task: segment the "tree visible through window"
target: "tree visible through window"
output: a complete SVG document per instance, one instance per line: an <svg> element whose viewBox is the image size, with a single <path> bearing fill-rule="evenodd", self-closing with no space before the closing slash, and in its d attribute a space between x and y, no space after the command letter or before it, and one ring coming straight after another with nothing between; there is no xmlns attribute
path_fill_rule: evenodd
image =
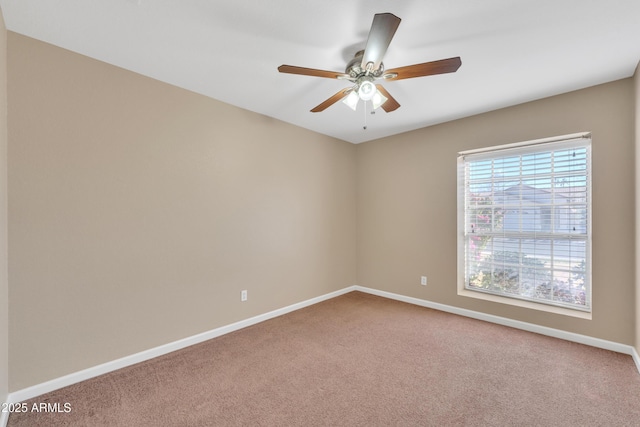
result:
<svg viewBox="0 0 640 427"><path fill-rule="evenodd" d="M464 289L588 311L591 305L589 268L590 258L590 135L580 135L556 140L513 145L461 154L459 158L459 188L463 205L460 210L461 242L464 246L460 262L464 263Z"/></svg>

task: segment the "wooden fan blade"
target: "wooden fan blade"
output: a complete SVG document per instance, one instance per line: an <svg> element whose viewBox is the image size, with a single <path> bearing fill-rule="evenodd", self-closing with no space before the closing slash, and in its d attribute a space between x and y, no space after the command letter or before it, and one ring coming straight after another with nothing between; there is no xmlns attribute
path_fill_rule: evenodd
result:
<svg viewBox="0 0 640 427"><path fill-rule="evenodd" d="M284 73L304 75L318 77L330 78L334 79L343 78L349 78L349 75L341 72L329 71L300 67L288 65L281 65L278 69L279 72Z"/></svg>
<svg viewBox="0 0 640 427"><path fill-rule="evenodd" d="M375 14L368 38L361 65L362 69L366 70L367 64L372 63L373 67L372 70L377 70L396 31L402 19L390 13Z"/></svg>
<svg viewBox="0 0 640 427"><path fill-rule="evenodd" d="M459 56L452 58L412 65L384 71L384 79L389 81L405 79L440 74L456 72L461 65L461 60Z"/></svg>
<svg viewBox="0 0 640 427"><path fill-rule="evenodd" d="M342 90L338 92L311 110L309 111L314 112L319 112L323 111L330 106L346 97L349 93L353 91L353 87L349 87Z"/></svg>
<svg viewBox="0 0 640 427"><path fill-rule="evenodd" d="M387 101L383 104L381 106L387 113L390 112L395 111L398 107L399 109L400 105L389 93L382 85L378 84L377 83L376 87L387 99Z"/></svg>

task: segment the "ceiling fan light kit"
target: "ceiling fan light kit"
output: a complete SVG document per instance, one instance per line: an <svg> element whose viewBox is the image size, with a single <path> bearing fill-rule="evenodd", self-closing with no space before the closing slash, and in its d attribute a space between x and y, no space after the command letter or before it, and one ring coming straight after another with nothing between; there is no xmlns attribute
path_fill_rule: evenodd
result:
<svg viewBox="0 0 640 427"><path fill-rule="evenodd" d="M282 73L295 74L351 81L355 85L341 90L311 110L311 112L320 112L337 102L341 101L355 111L360 100L366 103L371 100L374 110L380 107L388 113L396 110L400 105L382 85L373 83L379 79L390 81L455 72L461 65L461 57L454 57L442 60L412 65L385 71L382 60L401 21L398 17L390 13L375 14L368 37L365 49L357 52L352 60L348 63L344 73L307 68L288 65L281 65L277 70Z"/></svg>
<svg viewBox="0 0 640 427"><path fill-rule="evenodd" d="M363 97L362 90L362 85L359 91L353 90L345 97L342 100L343 103L353 110L356 111L359 100L368 101L369 99L372 103L374 111L380 107L388 100L375 85L371 84L373 88L369 98L368 94Z"/></svg>

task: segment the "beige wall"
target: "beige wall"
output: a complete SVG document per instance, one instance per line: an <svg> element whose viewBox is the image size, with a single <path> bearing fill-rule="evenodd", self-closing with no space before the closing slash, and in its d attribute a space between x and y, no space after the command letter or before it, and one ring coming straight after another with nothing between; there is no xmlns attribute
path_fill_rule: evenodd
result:
<svg viewBox="0 0 640 427"><path fill-rule="evenodd" d="M358 145L358 284L391 292L582 334L626 344L635 342L634 261L634 189L633 80L625 79L620 81L414 131L393 137ZM593 138L593 320L586 320L458 296L456 282L456 193L456 156L459 151L573 133L591 130ZM420 275L428 276L428 287L420 286Z"/></svg>
<svg viewBox="0 0 640 427"><path fill-rule="evenodd" d="M70 373L356 284L355 193L356 146L224 104L10 32L9 37L9 129L10 347L10 390L14 391ZM240 291L247 288L250 300L240 303Z"/></svg>
<svg viewBox="0 0 640 427"><path fill-rule="evenodd" d="M640 248L640 157L640 62L634 74L635 117L635 186L635 203L636 215L635 219L636 247L635 259L636 277L636 284L635 301L636 317L635 328L636 332L635 341L635 346L636 350L640 355Z"/></svg>
<svg viewBox="0 0 640 427"><path fill-rule="evenodd" d="M0 402L6 402L6 397L8 393L8 317L8 287L7 254L8 247L7 234L7 89L6 80L7 64L7 33L1 11L0 9Z"/></svg>

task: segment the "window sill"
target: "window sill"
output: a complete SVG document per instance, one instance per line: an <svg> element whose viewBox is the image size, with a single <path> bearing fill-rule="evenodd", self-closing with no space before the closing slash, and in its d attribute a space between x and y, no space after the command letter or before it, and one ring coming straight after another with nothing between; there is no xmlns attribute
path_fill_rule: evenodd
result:
<svg viewBox="0 0 640 427"><path fill-rule="evenodd" d="M476 292L462 288L463 289L458 288L458 295L508 305L557 314L589 320L592 320L592 313L560 307L511 298L480 292Z"/></svg>

